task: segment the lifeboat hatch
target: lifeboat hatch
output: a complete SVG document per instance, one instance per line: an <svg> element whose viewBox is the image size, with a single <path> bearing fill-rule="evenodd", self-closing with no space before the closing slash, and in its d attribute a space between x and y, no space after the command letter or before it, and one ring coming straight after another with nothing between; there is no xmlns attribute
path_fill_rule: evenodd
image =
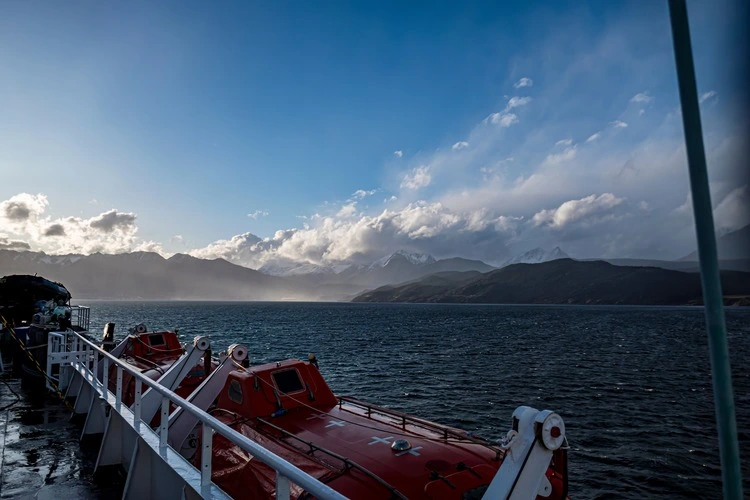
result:
<svg viewBox="0 0 750 500"><path fill-rule="evenodd" d="M299 373L296 368L290 368L292 369L283 370L271 373L275 385L279 392L286 394L292 394L304 391L305 387Z"/></svg>
<svg viewBox="0 0 750 500"><path fill-rule="evenodd" d="M159 347L164 346L166 345L166 341L163 335L164 334L152 334L148 336L149 344L154 347Z"/></svg>

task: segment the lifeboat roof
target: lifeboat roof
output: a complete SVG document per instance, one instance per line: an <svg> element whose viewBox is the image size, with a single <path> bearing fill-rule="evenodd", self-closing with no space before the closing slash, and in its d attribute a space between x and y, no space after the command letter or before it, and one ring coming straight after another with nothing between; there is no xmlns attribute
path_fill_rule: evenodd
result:
<svg viewBox="0 0 750 500"><path fill-rule="evenodd" d="M343 494L355 498L369 498L362 491L373 491L373 498L462 498L463 493L489 484L500 466L503 454L500 450L459 430L412 417L389 409L367 404L352 398L334 396L315 366L304 361L288 360L232 372L218 401L218 407L227 421L244 427L242 432L304 457L306 461L312 458L327 466L328 473L334 476L325 481Z"/></svg>

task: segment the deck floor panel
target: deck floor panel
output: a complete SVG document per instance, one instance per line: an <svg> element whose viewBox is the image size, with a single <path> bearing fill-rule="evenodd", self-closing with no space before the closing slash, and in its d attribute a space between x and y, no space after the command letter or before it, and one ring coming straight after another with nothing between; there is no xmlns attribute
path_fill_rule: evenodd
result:
<svg viewBox="0 0 750 500"><path fill-rule="evenodd" d="M0 412L0 498L77 499L120 498L124 482L116 477L94 482L93 472L99 446L85 446L80 443L81 423L70 419L71 412L58 400L23 387L19 380L2 377L0 381L0 408L6 408ZM17 402L13 391L21 397Z"/></svg>

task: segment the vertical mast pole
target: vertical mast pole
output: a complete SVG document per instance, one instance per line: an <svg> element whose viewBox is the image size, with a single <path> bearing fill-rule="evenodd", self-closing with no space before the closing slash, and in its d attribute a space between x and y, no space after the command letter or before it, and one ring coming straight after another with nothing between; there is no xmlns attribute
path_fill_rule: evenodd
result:
<svg viewBox="0 0 750 500"><path fill-rule="evenodd" d="M669 0L670 17L685 137L694 215L696 228L702 287L708 336L716 417L718 431L724 498L728 500L742 500L742 483L734 402L719 269L713 217L705 155L686 4L684 0Z"/></svg>

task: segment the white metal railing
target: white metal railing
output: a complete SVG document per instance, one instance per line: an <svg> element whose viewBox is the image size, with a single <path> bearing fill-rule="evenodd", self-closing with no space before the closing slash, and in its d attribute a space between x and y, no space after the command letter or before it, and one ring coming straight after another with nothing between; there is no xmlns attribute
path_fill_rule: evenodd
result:
<svg viewBox="0 0 750 500"><path fill-rule="evenodd" d="M116 391L114 395L114 410L119 413L122 409L123 373L126 372L135 379L135 399L131 408L135 416L134 425L150 428L148 423L141 420L141 400L144 384L163 396L161 407L161 418L158 430L160 451L168 446L168 419L170 402L197 419L202 425L201 468L201 486L211 486L211 466L213 433L218 433L226 439L276 471L276 499L285 500L290 498L290 487L292 482L319 499L346 500L344 496L285 460L241 434L160 384L142 374L131 366L100 348L78 333L69 330L65 333L70 337L64 341L58 339L49 347L62 348L64 344L68 348L67 359L61 359L77 370L83 368L85 381L91 384L96 392L103 400L108 401L112 395L108 388L110 364L116 365ZM100 360L103 364L103 374L101 382L96 375L97 366Z"/></svg>
<svg viewBox="0 0 750 500"><path fill-rule="evenodd" d="M71 325L76 326L84 330L88 331L90 323L90 309L88 306L73 305L71 308Z"/></svg>

